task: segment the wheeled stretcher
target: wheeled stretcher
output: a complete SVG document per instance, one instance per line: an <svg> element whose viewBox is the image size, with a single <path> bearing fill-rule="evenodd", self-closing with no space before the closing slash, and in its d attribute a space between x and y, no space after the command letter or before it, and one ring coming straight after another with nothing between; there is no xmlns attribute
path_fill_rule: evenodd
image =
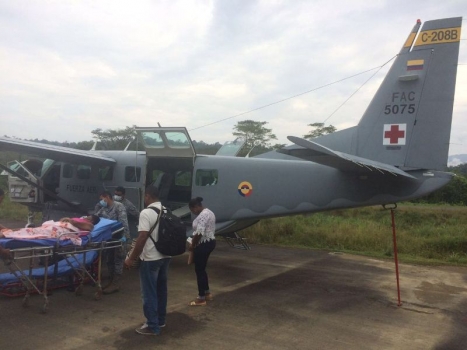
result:
<svg viewBox="0 0 467 350"><path fill-rule="evenodd" d="M81 245L73 245L70 240L42 239L0 239L0 245L10 249L11 259L3 261L10 272L0 274L0 294L8 296L19 296L24 295L23 306L29 305L29 298L31 294L36 293L42 295L45 300L41 311L46 312L48 307L48 294L51 289L67 287L75 288L75 294L80 295L83 290L83 285L87 280L96 286L95 299L100 299L102 295L101 277L102 263L102 254L104 250L120 248L123 243L117 239L123 231L122 224L116 221L102 218L89 234L81 237Z"/></svg>

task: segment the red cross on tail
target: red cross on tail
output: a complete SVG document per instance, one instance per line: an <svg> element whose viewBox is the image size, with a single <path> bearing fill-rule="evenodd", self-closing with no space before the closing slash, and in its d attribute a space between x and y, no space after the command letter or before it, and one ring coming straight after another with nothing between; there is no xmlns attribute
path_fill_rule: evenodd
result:
<svg viewBox="0 0 467 350"><path fill-rule="evenodd" d="M406 143L406 124L384 124L383 139L383 145L405 145Z"/></svg>

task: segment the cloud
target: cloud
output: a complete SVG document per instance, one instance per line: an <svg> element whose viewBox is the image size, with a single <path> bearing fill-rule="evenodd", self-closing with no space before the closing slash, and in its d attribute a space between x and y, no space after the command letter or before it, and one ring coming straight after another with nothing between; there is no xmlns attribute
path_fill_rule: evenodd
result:
<svg viewBox="0 0 467 350"><path fill-rule="evenodd" d="M326 121L340 129L356 125L387 71L389 64L368 81L374 70L347 80L321 88L328 84L381 65L397 53L416 20L412 13L419 13L425 20L462 15L465 6L462 1L445 1L442 8L435 1L312 1L140 1L131 5L122 1L30 1L0 3L0 30L8 35L0 36L0 117L3 134L24 138L42 138L61 141L89 140L93 129L123 128L131 125L148 126L160 124L166 126L185 126L192 131L191 138L208 142L233 140L232 129L236 122L246 119L265 121L278 137L277 143L288 143L287 135L300 136L307 132L307 124ZM467 85L467 66L459 66L450 153L467 153L466 137ZM466 43L462 40L460 62L467 63ZM315 91L291 99L287 98L311 90ZM230 117L252 110L256 111L234 118ZM343 104L354 93L353 97Z"/></svg>

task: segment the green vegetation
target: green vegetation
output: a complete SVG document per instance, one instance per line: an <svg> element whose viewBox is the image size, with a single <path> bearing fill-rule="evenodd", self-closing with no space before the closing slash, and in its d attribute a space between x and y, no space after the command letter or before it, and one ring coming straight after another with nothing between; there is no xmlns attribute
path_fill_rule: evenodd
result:
<svg viewBox="0 0 467 350"><path fill-rule="evenodd" d="M324 135L333 133L337 130L336 129L333 125L325 126L324 123L313 123L307 125L311 127L314 129L303 136L306 139L318 137Z"/></svg>
<svg viewBox="0 0 467 350"><path fill-rule="evenodd" d="M339 210L321 213L263 220L257 224L243 231L242 235L251 243L267 244L346 252L382 258L391 258L393 254L393 239L391 217L390 210L383 210L380 206L355 209ZM395 210L395 218L399 261L420 263L443 264L454 264L467 265L467 208L463 207L420 205L406 204Z"/></svg>
<svg viewBox="0 0 467 350"><path fill-rule="evenodd" d="M11 203L8 196L5 196L5 198L1 206L0 211L0 220L4 219L13 220L20 220L24 222L25 223L27 222L27 218L28 212L27 207L16 203Z"/></svg>
<svg viewBox="0 0 467 350"><path fill-rule="evenodd" d="M0 187L5 193L4 199L0 207L0 225L2 219L15 220L21 220L26 222L28 213L27 207L19 204L10 202L10 199L8 193L7 176L0 176Z"/></svg>
<svg viewBox="0 0 467 350"><path fill-rule="evenodd" d="M379 206L354 209L338 210L328 212L262 220L257 224L242 231L241 235L248 239L249 243L274 245L344 252L380 258L393 258L393 240L390 210L384 210ZM459 206L450 206L418 205L407 203L395 210L396 229L399 261L404 262L427 264L467 265L467 207ZM10 202L7 195L0 209L0 224L2 219L25 221L27 217L27 207Z"/></svg>

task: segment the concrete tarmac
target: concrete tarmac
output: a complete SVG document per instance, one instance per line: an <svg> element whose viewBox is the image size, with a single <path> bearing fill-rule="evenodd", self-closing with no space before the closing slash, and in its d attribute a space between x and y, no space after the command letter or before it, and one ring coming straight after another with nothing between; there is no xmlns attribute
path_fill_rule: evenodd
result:
<svg viewBox="0 0 467 350"><path fill-rule="evenodd" d="M466 268L450 267L431 267L400 264L400 279L402 306L398 307L394 262L304 249L282 248L252 245L252 251L242 251L231 248L221 240L207 265L214 300L203 307L187 306L197 295L194 267L186 264L187 255L172 259L169 276L169 295L167 325L157 337L139 335L133 330L144 322L141 303L137 271L127 271L124 277L124 288L119 292L94 301L95 288L87 284L81 297L65 290L55 290L49 298L50 304L47 314L40 313L44 298L32 295L29 308L22 308L22 298L0 297L0 320L1 324L0 349L224 349L418 349L467 349L467 299Z"/></svg>

